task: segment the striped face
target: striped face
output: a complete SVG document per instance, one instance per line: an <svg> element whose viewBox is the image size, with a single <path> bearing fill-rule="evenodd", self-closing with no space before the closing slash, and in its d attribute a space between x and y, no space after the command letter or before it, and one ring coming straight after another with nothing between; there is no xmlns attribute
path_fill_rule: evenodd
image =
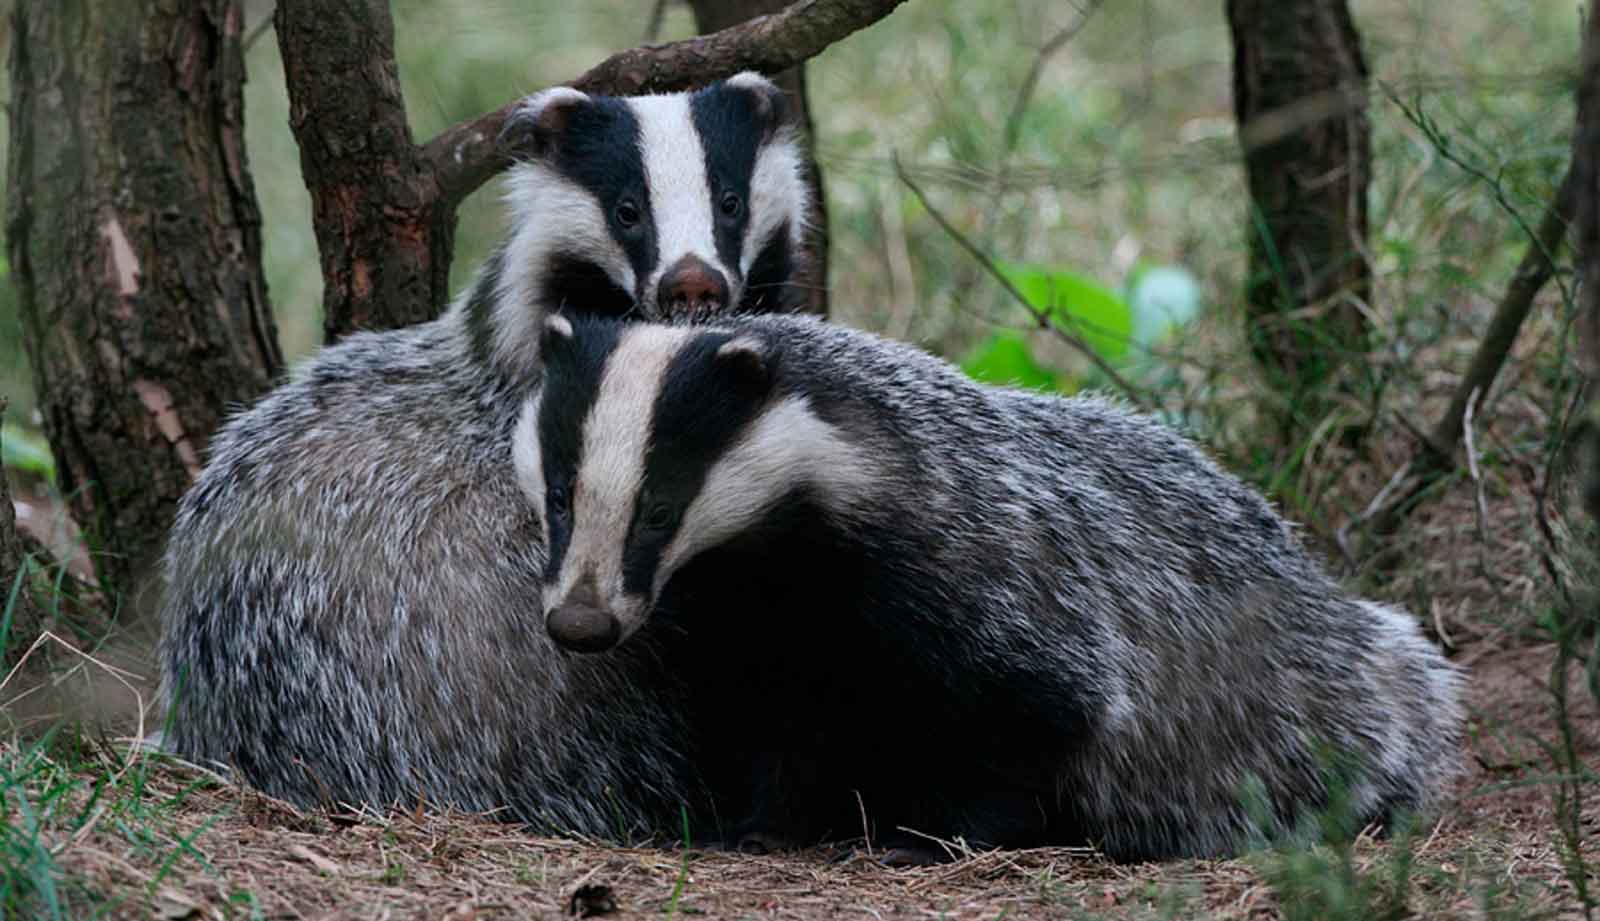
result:
<svg viewBox="0 0 1600 921"><path fill-rule="evenodd" d="M695 556L749 530L797 488L819 487L821 492L862 465L855 452L812 412L804 397L784 392L778 347L755 336L710 328L634 325L552 316L544 343L545 382L520 419L514 452L520 484L544 511L548 556L545 598L546 627L559 644L576 651L604 651L625 640L645 623L670 576Z"/></svg>
<svg viewBox="0 0 1600 921"><path fill-rule="evenodd" d="M500 350L518 350L537 340L536 312L523 309L530 304L611 316L638 315L648 318L711 316L736 307L743 312L775 311L796 298L786 287L794 275L809 203L794 127L788 123L782 92L762 76L747 72L695 92L630 98L594 97L563 87L532 95L507 122L500 143L519 163L511 174L509 198L517 228L500 279L503 310L515 314L495 317Z"/></svg>

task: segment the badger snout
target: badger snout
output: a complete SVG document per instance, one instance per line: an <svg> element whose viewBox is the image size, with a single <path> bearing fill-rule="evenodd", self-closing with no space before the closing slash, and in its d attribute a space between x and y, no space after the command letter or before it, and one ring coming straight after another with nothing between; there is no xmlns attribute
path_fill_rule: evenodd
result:
<svg viewBox="0 0 1600 921"><path fill-rule="evenodd" d="M700 258L691 255L683 257L662 276L657 289L657 308L661 315L667 317L690 317L721 313L730 305L730 286L723 273Z"/></svg>
<svg viewBox="0 0 1600 921"><path fill-rule="evenodd" d="M621 637L621 626L617 618L610 613L594 605L578 601L568 601L549 612L546 621L547 631L559 646L572 651L587 653L603 652L616 646Z"/></svg>

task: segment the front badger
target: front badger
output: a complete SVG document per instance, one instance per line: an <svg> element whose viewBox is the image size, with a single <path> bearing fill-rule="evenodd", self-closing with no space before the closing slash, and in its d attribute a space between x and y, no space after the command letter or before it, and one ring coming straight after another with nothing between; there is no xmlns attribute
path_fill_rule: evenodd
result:
<svg viewBox="0 0 1600 921"><path fill-rule="evenodd" d="M791 841L859 834L861 808L879 826L997 846L1093 842L1118 859L1213 856L1234 852L1256 835L1294 832L1310 812L1337 800L1360 822L1432 805L1458 766L1459 677L1403 612L1348 597L1317 567L1261 498L1163 425L1096 399L1062 399L977 385L946 364L910 348L799 317L759 317L695 329L552 318L548 325L546 378L520 418L514 451L518 480L540 511L547 540L545 627L561 646L605 658L647 641L695 691L687 718L699 731L698 758L732 838Z"/></svg>

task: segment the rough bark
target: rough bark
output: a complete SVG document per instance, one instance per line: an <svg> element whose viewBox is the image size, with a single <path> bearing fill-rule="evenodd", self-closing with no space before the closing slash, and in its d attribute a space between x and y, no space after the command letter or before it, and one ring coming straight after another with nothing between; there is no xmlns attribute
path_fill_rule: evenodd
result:
<svg viewBox="0 0 1600 921"><path fill-rule="evenodd" d="M0 666L8 665L20 655L19 645L31 639L37 632L40 620L29 585L24 584L18 588L18 578L24 564L24 551L16 530L15 513L6 477L0 470L0 623L6 619L9 604L10 629L0 636ZM0 398L0 421L3 421L6 404L5 398ZM15 604L11 604L12 591L16 592Z"/></svg>
<svg viewBox="0 0 1600 921"><path fill-rule="evenodd" d="M392 328L437 315L447 301L450 246L458 203L509 164L494 143L515 102L450 128L418 148L406 130L393 57L392 23L383 0L281 0L275 15L295 124L316 214L325 285L325 327L330 340L357 328ZM566 84L589 93L624 94L678 90L748 70L777 74L815 55L828 45L888 15L905 0L802 0L778 12L690 40L637 48L617 54ZM330 85L337 87L336 99L324 98Z"/></svg>
<svg viewBox="0 0 1600 921"><path fill-rule="evenodd" d="M814 221L805 238L809 259L806 273L799 281L809 292L808 311L826 317L828 310L828 230L827 209L822 172L815 156L815 124L810 108L807 92L805 64L803 62L772 76L788 98L804 130L808 180L815 206ZM784 0L688 0L695 16L698 31L703 34L718 32L754 17L778 13L788 4Z"/></svg>
<svg viewBox="0 0 1600 921"><path fill-rule="evenodd" d="M1579 277L1579 308L1591 381L1600 368L1600 11L1591 5L1587 14L1582 56L1582 72L1578 92L1577 120L1573 143L1571 174L1576 200L1575 233L1573 239ZM1590 402L1588 415L1589 469L1585 492L1586 504L1591 514L1600 520L1600 400Z"/></svg>
<svg viewBox="0 0 1600 921"><path fill-rule="evenodd" d="M1250 278L1246 294L1252 346L1260 363L1292 392L1306 392L1319 387L1349 355L1365 351L1370 327L1363 309L1370 294L1370 273L1365 254L1368 227L1367 194L1371 170L1371 140L1367 109L1367 69L1346 0L1227 0L1226 6L1234 47L1234 101L1249 187Z"/></svg>
<svg viewBox="0 0 1600 921"><path fill-rule="evenodd" d="M100 578L121 589L131 589L157 553L180 496L200 470L208 438L230 408L258 397L282 366L260 266L259 215L243 146L241 12L235 0L55 0L13 4L7 243L35 385L62 487L75 517L89 534Z"/></svg>
<svg viewBox="0 0 1600 921"><path fill-rule="evenodd" d="M276 6L275 24L290 97L290 123L300 151L302 170L309 191L325 289L324 337L330 342L356 329L400 327L433 318L447 296L456 204L442 199L434 170L412 138L401 93L394 49L394 28L387 0L285 0Z"/></svg>

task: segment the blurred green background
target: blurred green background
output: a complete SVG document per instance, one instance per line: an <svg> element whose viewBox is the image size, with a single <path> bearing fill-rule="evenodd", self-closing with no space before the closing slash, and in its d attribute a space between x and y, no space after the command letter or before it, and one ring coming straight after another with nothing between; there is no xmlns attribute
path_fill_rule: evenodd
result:
<svg viewBox="0 0 1600 921"><path fill-rule="evenodd" d="M937 228L894 177L889 156L896 151L940 207L1001 260L1065 269L1120 296L1144 267L1175 265L1197 281L1203 314L1175 347L1218 361L1241 352L1236 298L1245 268L1243 185L1233 132L1228 36L1221 1L1155 0L1106 4L1046 67L1012 152L1004 151L1003 124L1039 46L1079 14L1063 0L912 0L885 21L831 48L809 66L831 217L833 316L840 321L910 339L959 358L987 350L1015 376L1040 385L1074 386L1081 378L1081 360L1049 335L1018 333L995 346L996 327L1027 328L1027 317ZM1504 195L1532 221L1565 165L1579 24L1572 0L1488 0L1471 4L1416 0L1360 0L1352 4L1374 78L1375 176L1371 209L1378 309L1393 340L1402 344L1413 324L1481 323L1520 252L1522 237L1487 188L1446 161L1383 93L1423 106L1465 155L1503 183ZM398 0L393 4L406 101L417 138L578 73L610 53L642 42L653 0L599 0L581 5L523 0ZM275 39L268 27L271 0L248 0L248 154L264 216L266 272L286 354L298 360L316 348L320 334L320 278ZM12 399L11 420L32 425L32 387L19 337L14 291L0 285L0 391ZM497 183L491 183L463 207L453 277L459 289L501 231ZM693 34L689 8L670 3L660 40ZM1214 367L1198 380L1157 368L1173 386L1227 388Z"/></svg>

